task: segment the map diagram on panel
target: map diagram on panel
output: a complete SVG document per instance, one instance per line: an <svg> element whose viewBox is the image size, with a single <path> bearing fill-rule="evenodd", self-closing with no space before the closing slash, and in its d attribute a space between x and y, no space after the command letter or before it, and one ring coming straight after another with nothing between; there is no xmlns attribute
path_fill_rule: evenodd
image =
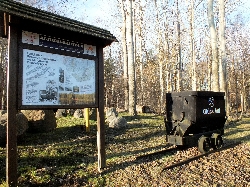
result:
<svg viewBox="0 0 250 187"><path fill-rule="evenodd" d="M95 104L95 93L96 89L95 82L95 61L91 60L55 54L42 52L33 50L23 49L23 74L22 97L22 105L74 105Z"/></svg>

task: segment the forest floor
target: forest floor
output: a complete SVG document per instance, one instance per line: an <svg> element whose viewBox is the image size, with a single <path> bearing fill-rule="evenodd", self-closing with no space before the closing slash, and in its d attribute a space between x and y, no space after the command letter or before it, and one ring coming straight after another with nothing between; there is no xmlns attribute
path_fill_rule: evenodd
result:
<svg viewBox="0 0 250 187"><path fill-rule="evenodd" d="M250 186L250 118L244 118L240 121L225 124L225 130L224 141L225 145L235 142L241 142L230 148L225 149L194 160L186 164L169 169L162 170L167 166L200 154L196 147L190 148L183 150L175 150L167 153L136 159L139 156L163 150L172 145L166 145L165 134L165 129L163 116L151 114L142 114L134 118L122 113L128 123L127 129L117 130L106 128L106 153L107 167L100 173L97 168L96 127L96 122L91 121L91 132L86 133L83 127L84 119L78 119L71 117L66 117L57 119L57 128L50 133L30 134L26 134L22 141L18 142L18 186L23 187L39 186L44 187L48 186L55 187L63 186L67 187L88 186L106 186L110 187L129 186L163 186L217 186ZM6 150L3 146L0 150L0 178L1 186L5 186L6 154Z"/></svg>

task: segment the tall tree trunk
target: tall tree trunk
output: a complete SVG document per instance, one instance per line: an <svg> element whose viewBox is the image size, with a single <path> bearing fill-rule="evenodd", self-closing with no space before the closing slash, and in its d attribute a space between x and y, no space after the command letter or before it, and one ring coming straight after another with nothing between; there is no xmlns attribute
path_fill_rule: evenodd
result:
<svg viewBox="0 0 250 187"><path fill-rule="evenodd" d="M212 0L208 0L208 22L210 30L210 38L212 53L212 77L211 81L212 91L219 91L219 69L218 60L217 43L217 39L215 26L214 21L213 4L214 1Z"/></svg>
<svg viewBox="0 0 250 187"><path fill-rule="evenodd" d="M226 65L227 67L226 60L226 54L225 31L226 26L225 21L225 4L224 0L219 0L219 39L220 43L219 58L220 79L220 91L225 92L225 100L227 117L229 114L229 108L230 106L228 100L227 83L227 72Z"/></svg>
<svg viewBox="0 0 250 187"><path fill-rule="evenodd" d="M239 109L240 104L238 100L239 96L240 92L239 94L238 83L238 73L236 71L236 67L239 67L239 63L237 58L235 63L235 57L233 57L234 70L234 74L233 77L234 75L235 87L235 96L236 112L236 118L238 121L239 117L238 115Z"/></svg>
<svg viewBox="0 0 250 187"><path fill-rule="evenodd" d="M158 57L157 56L159 67L159 73L160 91L160 95L159 112L161 113L164 109L164 102L163 104L164 96L164 88L163 71L163 45L161 33L160 26L159 16L159 12L157 4L157 1L155 0L156 16L156 20L157 26L156 24L157 30L157 41Z"/></svg>
<svg viewBox="0 0 250 187"><path fill-rule="evenodd" d="M177 1L177 31L178 37L177 35L178 39L177 38L178 42L178 54L177 58L178 62L177 79L177 91L182 91L183 87L182 82L182 66L181 51L181 39L180 24L180 15L179 17L180 12L179 11L178 0Z"/></svg>
<svg viewBox="0 0 250 187"><path fill-rule="evenodd" d="M170 79L170 54L169 39L168 29L169 27L166 19L166 22L164 24L166 29L165 34L165 45L164 50L166 51L165 58L164 63L165 61L165 67L166 73L165 71L166 76L165 83L166 81L165 85L166 83L165 87L166 92L169 92L170 90L170 83L169 85ZM167 17L166 15L165 17Z"/></svg>
<svg viewBox="0 0 250 187"><path fill-rule="evenodd" d="M132 1L127 2L129 3L129 11L127 11L127 17L126 15L127 21L127 29L126 33L128 52L128 73L129 91L129 111L130 115L135 116L136 114L136 91L135 72L134 51L133 32L133 13L132 9L133 9L132 5Z"/></svg>
<svg viewBox="0 0 250 187"><path fill-rule="evenodd" d="M242 94L241 105L241 109L243 110L241 110L243 114L245 111L245 103L246 105L245 98L246 98L245 95L246 95L245 90L245 74L243 71L242 78L242 86L241 91L242 89L241 94L242 92L241 96Z"/></svg>
<svg viewBox="0 0 250 187"><path fill-rule="evenodd" d="M122 0L120 0L120 6L122 14L123 23L122 28L122 41L123 59L123 67L124 75L123 73L124 90L124 108L127 112L128 111L129 105L129 94L128 77L128 58L127 54L128 52L127 48L126 33L126 11L124 5L124 1Z"/></svg>
<svg viewBox="0 0 250 187"><path fill-rule="evenodd" d="M191 0L190 17L191 18L190 21L190 27L191 43L191 54L192 70L192 90L195 91L196 91L197 87L196 70L196 65L195 54L195 50L194 33L194 0Z"/></svg>
<svg viewBox="0 0 250 187"><path fill-rule="evenodd" d="M139 51L139 55L140 71L140 75L141 79L140 84L141 87L140 92L140 104L141 106L144 105L144 81L143 64L143 35L142 31L143 23L143 13L142 8L140 5L139 12L140 17L139 28L139 37L138 37L140 46Z"/></svg>

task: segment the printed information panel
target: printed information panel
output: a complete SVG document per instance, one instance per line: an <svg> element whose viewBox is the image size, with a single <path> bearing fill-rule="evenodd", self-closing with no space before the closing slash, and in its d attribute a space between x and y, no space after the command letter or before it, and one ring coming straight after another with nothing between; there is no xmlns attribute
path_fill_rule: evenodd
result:
<svg viewBox="0 0 250 187"><path fill-rule="evenodd" d="M56 54L49 53L26 49L23 49L23 74L22 97L22 105L74 105L95 104L96 86L95 73L96 69L94 60L91 60Z"/></svg>

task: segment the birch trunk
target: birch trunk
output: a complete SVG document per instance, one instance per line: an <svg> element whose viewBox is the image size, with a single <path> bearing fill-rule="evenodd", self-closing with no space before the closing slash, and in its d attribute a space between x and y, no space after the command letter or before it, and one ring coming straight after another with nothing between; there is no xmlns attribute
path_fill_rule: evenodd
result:
<svg viewBox="0 0 250 187"><path fill-rule="evenodd" d="M164 59L165 63L165 67L166 73L165 71L166 76L165 85L166 83L165 88L166 92L169 92L170 90L170 83L169 85L170 79L170 65L169 67L170 63L170 51L169 42L168 27L168 23L165 22L164 24L166 29L165 36L165 45L164 49L166 52L165 61Z"/></svg>
<svg viewBox="0 0 250 187"><path fill-rule="evenodd" d="M182 91L182 66L181 51L181 46L180 31L180 25L179 21L177 25L178 39L178 57L177 55L178 63L177 78L177 91Z"/></svg>
<svg viewBox="0 0 250 187"><path fill-rule="evenodd" d="M123 73L124 89L124 107L125 111L128 111L129 105L129 94L128 77L128 58L127 53L128 53L127 49L126 38L126 13L124 5L124 1L122 0L120 0L120 5L122 16L123 21L122 28L122 42L123 60L123 69L124 75Z"/></svg>
<svg viewBox="0 0 250 187"><path fill-rule="evenodd" d="M196 70L195 52L194 33L194 0L191 0L190 19L191 17L190 22L190 27L191 43L191 54L192 70L192 90L195 91L196 91L197 87Z"/></svg>
<svg viewBox="0 0 250 187"><path fill-rule="evenodd" d="M227 117L229 114L229 109L230 105L228 101L229 99L227 89L227 74L226 65L227 67L226 60L226 54L225 31L225 27L226 29L225 20L225 4L224 0L219 0L219 39L220 43L219 58L220 76L220 91L225 92L225 100Z"/></svg>
<svg viewBox="0 0 250 187"><path fill-rule="evenodd" d="M163 46L161 36L161 32L159 28L160 28L159 13L158 7L157 5L157 1L155 0L156 15L156 19L157 25L156 24L157 30L157 40L158 56L159 71L160 93L160 107L159 105L160 112L159 110L160 114L164 109L163 110L164 102L163 104L164 96L164 88L163 71L163 49L162 51Z"/></svg>
<svg viewBox="0 0 250 187"><path fill-rule="evenodd" d="M126 34L128 53L128 73L129 91L129 111L130 115L135 116L136 114L136 91L135 72L134 51L133 32L133 20L132 1L129 1L128 3L129 11L127 11L127 17L126 15L127 21L127 27Z"/></svg>
<svg viewBox="0 0 250 187"><path fill-rule="evenodd" d="M143 65L143 38L142 34L143 35L142 31L143 23L143 18L142 7L140 7L139 10L140 19L139 28L139 37L138 37L140 46L139 51L139 56L140 70L140 74L141 80L140 84L141 88L140 93L141 91L140 96L141 96L140 99L140 105L143 106L144 104L144 82Z"/></svg>
<svg viewBox="0 0 250 187"><path fill-rule="evenodd" d="M178 37L177 35L178 39L177 38L178 42L178 54L177 59L178 63L177 78L177 91L182 91L182 66L181 51L181 40L180 25L180 14L179 16L180 12L179 11L178 0L177 1L177 31Z"/></svg>
<svg viewBox="0 0 250 187"><path fill-rule="evenodd" d="M213 4L214 1L212 0L208 0L208 21L210 32L210 38L212 54L212 72L211 83L212 91L219 91L219 69L218 60L217 43L217 39L215 27L214 21Z"/></svg>

